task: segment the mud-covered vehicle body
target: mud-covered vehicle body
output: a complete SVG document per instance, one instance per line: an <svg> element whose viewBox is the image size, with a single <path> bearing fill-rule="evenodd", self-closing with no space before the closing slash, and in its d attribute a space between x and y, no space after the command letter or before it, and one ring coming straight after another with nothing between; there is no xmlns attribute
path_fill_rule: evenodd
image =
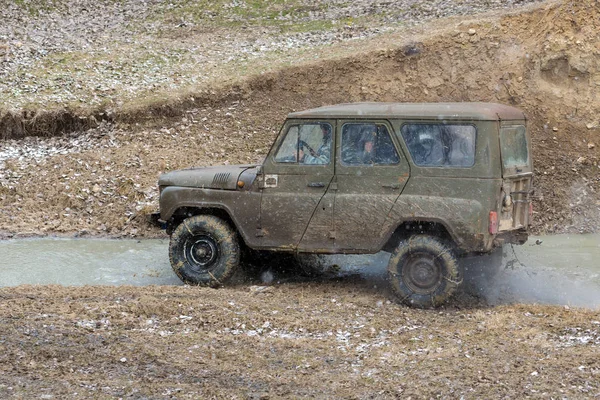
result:
<svg viewBox="0 0 600 400"><path fill-rule="evenodd" d="M226 282L237 268L243 248L265 251L320 254L392 252L388 271L391 284L399 298L406 303L418 306L435 306L445 301L462 281L457 258L466 255L490 253L505 243L525 243L530 221L533 170L525 115L522 111L505 105L486 103L442 103L420 104L384 103L354 103L329 106L289 114L262 165L227 166L190 169L166 173L160 177L160 218L171 235L170 255L174 270L185 282L215 286Z"/></svg>

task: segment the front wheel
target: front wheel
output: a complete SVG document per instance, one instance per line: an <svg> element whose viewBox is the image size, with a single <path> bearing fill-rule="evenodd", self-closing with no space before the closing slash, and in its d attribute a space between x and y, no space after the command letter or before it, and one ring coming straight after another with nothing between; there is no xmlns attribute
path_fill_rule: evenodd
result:
<svg viewBox="0 0 600 400"><path fill-rule="evenodd" d="M388 277L394 292L401 301L408 305L420 308L436 307L447 301L462 282L459 270L458 260L451 247L435 237L424 235L409 237L400 243L391 256L388 266Z"/></svg>
<svg viewBox="0 0 600 400"><path fill-rule="evenodd" d="M234 230L223 219L209 215L197 215L184 220L172 233L169 248L170 261L173 269L180 279L187 283L192 284L215 287L223 285L234 275L238 268L240 260L240 247Z"/></svg>

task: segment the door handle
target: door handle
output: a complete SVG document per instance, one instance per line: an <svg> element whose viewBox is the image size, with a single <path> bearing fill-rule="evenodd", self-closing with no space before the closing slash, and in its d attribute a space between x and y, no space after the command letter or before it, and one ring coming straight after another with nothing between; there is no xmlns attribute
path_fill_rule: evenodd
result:
<svg viewBox="0 0 600 400"><path fill-rule="evenodd" d="M323 182L311 182L306 186L311 187L315 187L320 188L325 187L325 183Z"/></svg>
<svg viewBox="0 0 600 400"><path fill-rule="evenodd" d="M396 189L400 189L401 187L401 185L399 184L385 184L381 186L385 188Z"/></svg>

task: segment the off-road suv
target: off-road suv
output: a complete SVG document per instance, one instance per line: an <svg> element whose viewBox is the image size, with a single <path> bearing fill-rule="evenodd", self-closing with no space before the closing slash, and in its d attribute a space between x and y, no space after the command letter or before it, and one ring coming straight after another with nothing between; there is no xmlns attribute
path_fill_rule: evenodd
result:
<svg viewBox="0 0 600 400"><path fill-rule="evenodd" d="M190 169L166 173L160 177L160 219L171 236L169 251L172 268L187 283L215 286L227 283L238 267L243 249L301 254L374 253L384 250L392 253L388 268L391 286L401 302L420 307L436 306L447 300L463 280L457 257L492 252L505 243L525 243L531 218L532 166L529 137L523 112L513 107L487 103L404 104L396 103L355 103L328 106L290 114L262 165L227 166Z"/></svg>

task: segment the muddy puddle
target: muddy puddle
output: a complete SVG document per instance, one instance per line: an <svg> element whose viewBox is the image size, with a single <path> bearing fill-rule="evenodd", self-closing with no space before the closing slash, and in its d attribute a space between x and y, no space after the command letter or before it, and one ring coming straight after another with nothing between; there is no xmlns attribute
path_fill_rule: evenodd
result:
<svg viewBox="0 0 600 400"><path fill-rule="evenodd" d="M0 241L0 286L15 286L23 284L100 285L182 285L171 269L168 258L168 240L53 239L45 238ZM525 246L504 247L503 269L493 281L482 275L470 280L465 285L471 293L483 297L489 304L502 304L518 302L571 305L593 308L600 308L600 235L558 235L542 237L532 237ZM385 270L390 254L380 253L368 256L328 256L329 261L340 267L340 274L360 274L371 279L377 284L385 285ZM486 257L477 261L480 266L485 265Z"/></svg>
<svg viewBox="0 0 600 400"><path fill-rule="evenodd" d="M121 240L99 239L44 239L23 239L0 241L0 286L16 286L22 284L98 285L177 285L182 284L171 270L168 257L168 240Z"/></svg>

